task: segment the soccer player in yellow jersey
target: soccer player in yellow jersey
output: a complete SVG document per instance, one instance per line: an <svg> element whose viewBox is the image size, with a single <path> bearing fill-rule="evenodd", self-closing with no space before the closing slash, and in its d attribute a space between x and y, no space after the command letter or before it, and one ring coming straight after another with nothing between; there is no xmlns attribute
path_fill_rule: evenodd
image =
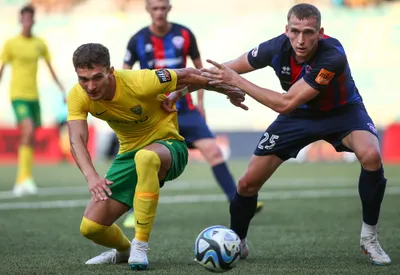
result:
<svg viewBox="0 0 400 275"><path fill-rule="evenodd" d="M34 24L34 9L29 6L24 6L20 12L20 22L22 26L22 33L6 41L1 57L2 64L0 68L0 80L3 71L6 64L11 64L12 70L11 88L10 93L12 104L18 124L21 130L21 137L18 155L18 172L13 191L16 196L21 196L27 194L33 194L37 192L36 186L33 180L31 170L33 159L34 133L36 128L40 126L40 107L38 98L37 83L37 70L39 58L44 58L56 83L64 94L64 90L55 73L51 65L49 51L44 41L32 34L32 28Z"/></svg>
<svg viewBox="0 0 400 275"><path fill-rule="evenodd" d="M168 113L162 110L160 105L166 94L181 89L186 93L205 87L208 81L198 76L201 72L192 68L179 69L141 70L137 71L125 70L115 70L110 65L109 50L101 44L89 43L77 48L73 56L73 62L79 81L71 90L68 96L68 126L72 155L87 181L92 197L85 211L80 228L81 234L96 243L113 249L91 259L85 264L111 264L128 262L132 270L142 270L148 267L147 251L149 238L156 213L159 196L159 190L165 182L175 179L183 172L188 160L187 148L182 136L179 135L176 112ZM101 176L96 172L87 148L88 132L87 117L88 113L107 122L115 132L120 142L119 152L105 176ZM135 237L131 243L114 222L133 206L135 210ZM234 91L229 94L232 104L242 107L243 95L241 91Z"/></svg>

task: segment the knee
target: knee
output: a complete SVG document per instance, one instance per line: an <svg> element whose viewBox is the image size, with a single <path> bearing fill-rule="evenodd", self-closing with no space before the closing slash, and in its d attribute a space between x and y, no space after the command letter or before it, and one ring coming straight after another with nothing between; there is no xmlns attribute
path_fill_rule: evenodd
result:
<svg viewBox="0 0 400 275"><path fill-rule="evenodd" d="M88 239L90 239L96 234L101 231L103 227L102 226L98 226L98 224L92 221L85 217L83 217L80 227L80 232L82 236Z"/></svg>
<svg viewBox="0 0 400 275"><path fill-rule="evenodd" d="M382 160L380 150L374 146L367 146L359 156L359 159L360 163L364 169L373 171L378 169L380 168L382 164Z"/></svg>
<svg viewBox="0 0 400 275"><path fill-rule="evenodd" d="M261 186L261 185L256 182L251 180L250 178L245 175L241 177L238 182L237 190L240 195L247 196L253 196L257 194Z"/></svg>
<svg viewBox="0 0 400 275"><path fill-rule="evenodd" d="M206 152L203 153L204 157L207 159L211 166L214 166L222 163L223 161L224 163L224 158L222 152L220 148L216 142L215 142L206 148Z"/></svg>
<svg viewBox="0 0 400 275"><path fill-rule="evenodd" d="M136 164L137 167L156 167L157 170L159 170L161 163L161 161L158 155L154 152L149 150L144 149L140 149L136 154L134 160Z"/></svg>

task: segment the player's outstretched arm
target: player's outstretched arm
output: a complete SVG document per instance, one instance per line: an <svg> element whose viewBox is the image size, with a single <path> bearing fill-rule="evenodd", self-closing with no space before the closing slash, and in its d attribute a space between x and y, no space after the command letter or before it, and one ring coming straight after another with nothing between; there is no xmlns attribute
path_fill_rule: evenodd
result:
<svg viewBox="0 0 400 275"><path fill-rule="evenodd" d="M64 88L62 84L59 80L50 62L48 61L46 61L47 65L54 80L60 89L62 93L64 98L66 97L65 89Z"/></svg>
<svg viewBox="0 0 400 275"><path fill-rule="evenodd" d="M111 191L107 185L111 185L112 182L99 176L93 165L92 160L87 147L88 139L89 138L87 120L72 120L67 122L71 151L75 161L82 173L85 177L88 183L90 191L95 201L102 200L107 200L108 198L105 193L105 191L111 196Z"/></svg>
<svg viewBox="0 0 400 275"><path fill-rule="evenodd" d="M1 82L2 75L4 70L5 64L3 64L5 63L1 64L0 69L0 80Z"/></svg>
<svg viewBox="0 0 400 275"><path fill-rule="evenodd" d="M203 76L210 80L210 85L219 85L223 84L236 87L243 91L260 103L279 113L287 114L291 112L299 106L309 101L318 95L319 91L313 88L302 79L301 79L294 84L287 93L282 94L268 89L262 88L242 77L236 72L224 65L211 60L206 61L215 66L215 68L209 69L202 69L202 76Z"/></svg>

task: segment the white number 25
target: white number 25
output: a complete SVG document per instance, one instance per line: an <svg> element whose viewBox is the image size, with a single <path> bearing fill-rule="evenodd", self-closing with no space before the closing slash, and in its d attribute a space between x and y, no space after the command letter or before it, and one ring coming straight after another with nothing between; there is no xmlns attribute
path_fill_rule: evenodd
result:
<svg viewBox="0 0 400 275"><path fill-rule="evenodd" d="M264 138L261 139L258 145L258 148L262 150L268 150L272 149L275 145L276 144L276 140L279 139L279 136L275 135L271 135L271 137L266 131L264 134Z"/></svg>

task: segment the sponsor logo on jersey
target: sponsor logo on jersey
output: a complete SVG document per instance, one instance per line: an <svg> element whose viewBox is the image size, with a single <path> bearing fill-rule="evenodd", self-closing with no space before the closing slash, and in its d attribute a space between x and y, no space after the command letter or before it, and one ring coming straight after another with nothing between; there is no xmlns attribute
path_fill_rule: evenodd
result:
<svg viewBox="0 0 400 275"><path fill-rule="evenodd" d="M291 73L291 68L287 66L283 66L281 71L281 75L282 74L290 75Z"/></svg>
<svg viewBox="0 0 400 275"><path fill-rule="evenodd" d="M161 70L156 70L155 72L160 82L160 83L164 83L172 81L171 80L171 75L168 70L164 69L159 69Z"/></svg>
<svg viewBox="0 0 400 275"><path fill-rule="evenodd" d="M329 71L325 69L321 69L319 73L315 79L316 82L321 85L328 85L333 78L335 74L335 73Z"/></svg>
<svg viewBox="0 0 400 275"><path fill-rule="evenodd" d="M143 110L141 106L139 105L137 105L129 109L132 111L132 112L138 115L141 115Z"/></svg>
<svg viewBox="0 0 400 275"><path fill-rule="evenodd" d="M147 116L145 117L137 120L133 120L127 121L129 120L124 120L110 119L106 121L109 123L115 124L130 125L137 125L145 122L150 118Z"/></svg>

